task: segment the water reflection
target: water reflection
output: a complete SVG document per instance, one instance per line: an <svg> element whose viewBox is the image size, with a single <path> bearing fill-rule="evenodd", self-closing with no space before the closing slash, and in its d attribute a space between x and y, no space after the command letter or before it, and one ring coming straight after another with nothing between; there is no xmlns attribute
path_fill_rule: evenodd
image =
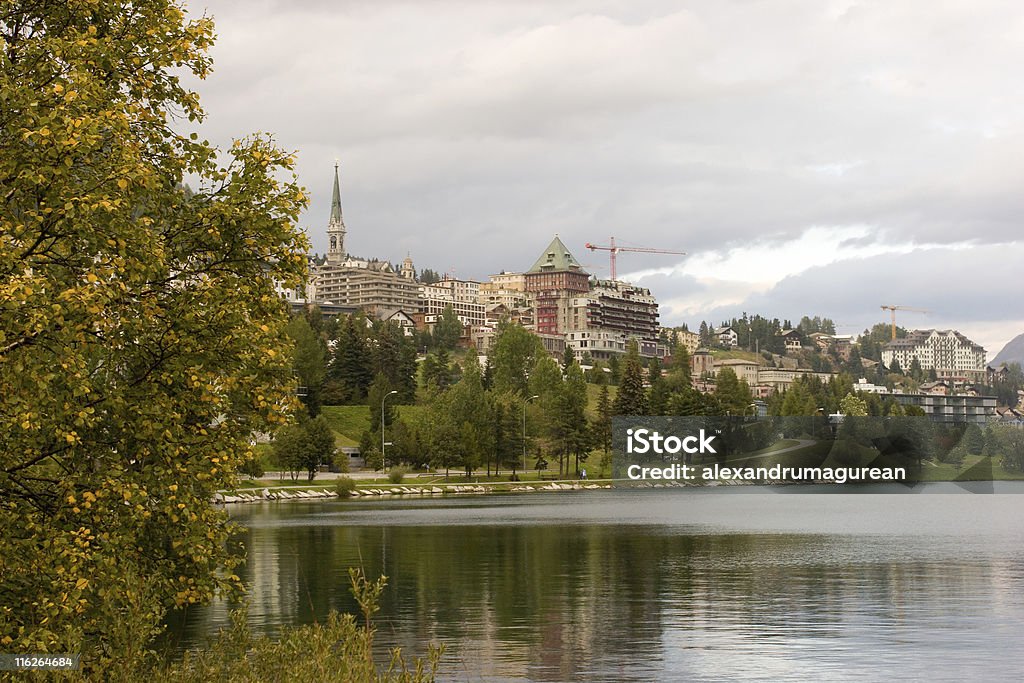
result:
<svg viewBox="0 0 1024 683"><path fill-rule="evenodd" d="M1021 670L1020 635L1024 622L1021 563L1024 535L1016 522L1022 499L1016 496L804 496L707 494L672 491L610 491L422 501L268 504L237 509L250 559L241 575L250 587L250 618L256 628L271 632L278 626L322 619L330 609L354 611L345 568L360 564L370 576L390 577L378 621L380 644L419 653L430 640L448 643L444 679L521 681L690 679L879 677L897 671L911 678L941 669L945 677L984 671L991 677ZM227 604L192 611L173 627L181 645L193 645L227 622Z"/></svg>

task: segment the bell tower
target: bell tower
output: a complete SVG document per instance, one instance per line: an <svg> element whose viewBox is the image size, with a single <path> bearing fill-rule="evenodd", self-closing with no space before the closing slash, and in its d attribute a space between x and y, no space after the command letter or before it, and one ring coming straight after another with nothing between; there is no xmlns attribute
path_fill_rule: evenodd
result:
<svg viewBox="0 0 1024 683"><path fill-rule="evenodd" d="M333 264L339 264L345 259L346 253L344 247L344 241L346 230L342 214L338 165L336 160L334 179L331 212L327 230L329 245L327 255L327 262Z"/></svg>

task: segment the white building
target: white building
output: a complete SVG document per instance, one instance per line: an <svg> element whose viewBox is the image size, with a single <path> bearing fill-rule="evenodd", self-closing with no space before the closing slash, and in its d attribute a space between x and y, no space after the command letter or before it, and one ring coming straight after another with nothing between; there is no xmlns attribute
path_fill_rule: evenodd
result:
<svg viewBox="0 0 1024 683"><path fill-rule="evenodd" d="M916 359L923 370L933 370L941 377L980 377L984 375L986 367L986 350L955 330L912 330L907 337L889 342L881 351L882 362L885 367L890 368L897 362L903 371L907 371Z"/></svg>
<svg viewBox="0 0 1024 683"><path fill-rule="evenodd" d="M625 352L627 343L631 339L637 340L641 356L665 355L658 352L658 303L649 290L618 280L593 280L589 291L570 297L565 335L567 345L572 348L577 358L582 358L585 353L596 359L605 359Z"/></svg>
<svg viewBox="0 0 1024 683"><path fill-rule="evenodd" d="M478 301L480 282L453 279L449 278L436 283L419 287L419 309L424 315L424 323L429 326L435 324L447 305L451 307L465 327L483 326L486 321L486 307Z"/></svg>
<svg viewBox="0 0 1024 683"><path fill-rule="evenodd" d="M738 336L731 326L727 326L714 329L714 334L720 344L721 344L727 348L735 348L738 344Z"/></svg>

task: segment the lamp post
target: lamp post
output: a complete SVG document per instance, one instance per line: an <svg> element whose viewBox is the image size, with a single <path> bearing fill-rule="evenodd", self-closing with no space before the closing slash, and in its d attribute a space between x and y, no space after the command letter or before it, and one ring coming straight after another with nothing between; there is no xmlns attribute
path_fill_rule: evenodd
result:
<svg viewBox="0 0 1024 683"><path fill-rule="evenodd" d="M385 403L387 398L392 395L398 394L398 390L393 390L383 396L381 403L381 419L382 463L384 470L387 471L385 452Z"/></svg>
<svg viewBox="0 0 1024 683"><path fill-rule="evenodd" d="M523 426L522 436L523 472L525 478L526 462L526 406L530 401L539 397L538 395L534 395L524 400L523 404L522 421L522 428Z"/></svg>

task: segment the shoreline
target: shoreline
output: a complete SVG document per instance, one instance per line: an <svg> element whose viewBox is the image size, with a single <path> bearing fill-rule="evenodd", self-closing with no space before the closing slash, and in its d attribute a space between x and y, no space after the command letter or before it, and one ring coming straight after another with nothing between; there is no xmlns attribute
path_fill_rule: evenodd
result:
<svg viewBox="0 0 1024 683"><path fill-rule="evenodd" d="M894 482L881 482L842 484L828 481L803 482L785 481L744 482L733 480L715 480L701 483L672 481L658 483L625 479L604 479L584 482L573 480L553 481L542 484L528 484L504 482L481 484L407 485L388 485L370 486L341 495L331 487L272 487L231 492L218 491L211 502L217 505L249 504L280 501L325 500L392 500L412 496L432 498L450 496L485 495L628 489L761 489L765 488L788 489L814 488L813 493L846 494L877 493L919 493L921 486L930 487L950 485L959 490L949 489L949 493L989 494L996 493L1024 493L1024 489L1017 491L997 491L995 487L1004 488L1015 484L1024 487L1024 481L1014 480L918 481L911 485ZM867 490L885 487L885 491ZM835 492L826 489L840 487Z"/></svg>
<svg viewBox="0 0 1024 683"><path fill-rule="evenodd" d="M407 485L402 484L377 485L354 489L346 495L341 495L330 486L292 487L269 487L230 492L217 492L212 502L219 505L262 502L308 500L336 498L340 500L371 499L378 500L406 496L482 495L487 494L593 490L614 488L611 480L596 480L586 483L579 480L557 480L539 484L526 484L518 482L499 482L480 484ZM685 484L675 484L681 487Z"/></svg>

